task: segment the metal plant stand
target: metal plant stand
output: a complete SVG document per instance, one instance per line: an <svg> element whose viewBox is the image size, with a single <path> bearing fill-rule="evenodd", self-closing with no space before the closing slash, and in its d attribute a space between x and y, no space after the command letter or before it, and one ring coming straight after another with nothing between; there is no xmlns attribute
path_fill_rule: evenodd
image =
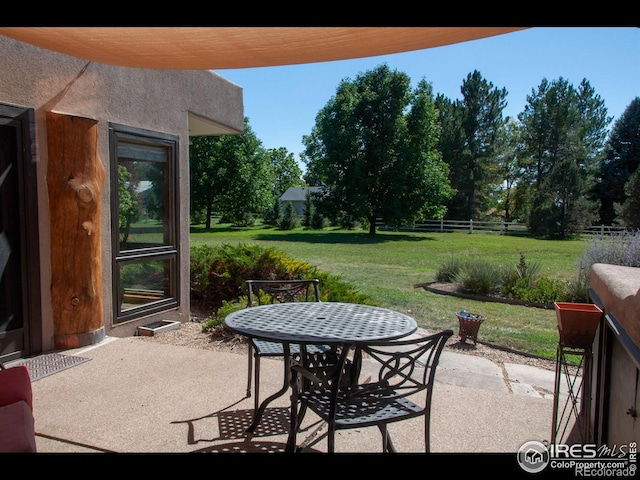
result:
<svg viewBox="0 0 640 480"><path fill-rule="evenodd" d="M466 312L464 310L456 314L459 322L459 335L461 343L466 343L467 338L471 339L475 346L477 343L477 338L479 329L485 318L484 316L477 314Z"/></svg>
<svg viewBox="0 0 640 480"><path fill-rule="evenodd" d="M556 373L553 411L552 444L561 444L588 443L591 435L590 426L592 363L592 345L597 328L602 319L603 313L599 307L593 304L560 302L555 302L554 307L558 319L559 341L556 358ZM567 387L566 397L561 409L562 385ZM577 367L569 363L569 356L575 359L579 358Z"/></svg>
<svg viewBox="0 0 640 480"><path fill-rule="evenodd" d="M552 444L559 444L588 443L590 428L590 409L592 354L591 349L568 347L559 343L557 350L554 399L553 407ZM569 363L567 356L580 357L577 367ZM567 387L566 396L561 403L561 398L564 394L562 387Z"/></svg>

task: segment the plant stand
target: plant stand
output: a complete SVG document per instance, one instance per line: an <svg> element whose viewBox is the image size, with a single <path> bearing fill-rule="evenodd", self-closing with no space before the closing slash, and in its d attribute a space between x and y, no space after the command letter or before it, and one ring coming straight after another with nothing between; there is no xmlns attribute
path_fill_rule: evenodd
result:
<svg viewBox="0 0 640 480"><path fill-rule="evenodd" d="M590 429L591 377L592 355L590 349L576 349L559 344L557 350L554 399L553 407L552 444L560 444L589 443ZM568 361L568 356L580 357L578 367L571 365Z"/></svg>
<svg viewBox="0 0 640 480"><path fill-rule="evenodd" d="M481 315L469 313L464 311L462 311L456 314L459 322L459 336L462 343L466 343L466 339L470 338L473 342L475 346L477 343L477 337L480 326L485 319L485 317Z"/></svg>
<svg viewBox="0 0 640 480"><path fill-rule="evenodd" d="M596 330L601 320L603 313L599 307L593 304L571 303L562 303L556 302L554 306L557 316L559 335L556 360L555 384L551 444L565 443L569 444L578 443L590 443L590 418L592 363L592 345ZM569 356L581 358L577 367L570 365ZM567 387L567 394L560 409L561 397L565 396L561 387Z"/></svg>

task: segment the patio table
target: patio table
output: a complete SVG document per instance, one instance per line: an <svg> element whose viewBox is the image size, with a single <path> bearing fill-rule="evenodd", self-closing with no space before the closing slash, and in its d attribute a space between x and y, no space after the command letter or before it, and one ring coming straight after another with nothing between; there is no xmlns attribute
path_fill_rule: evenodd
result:
<svg viewBox="0 0 640 480"><path fill-rule="evenodd" d="M226 326L231 330L244 336L283 343L285 352L284 365L284 382L282 388L261 403L251 425L247 430L251 432L255 430L265 409L270 402L284 394L290 386L291 380L290 362L291 358L289 344L325 344L340 345L346 348L371 343L379 343L405 337L417 330L417 323L413 318L393 310L367 305L336 302L297 302L265 305L243 309L229 314L225 319ZM290 424L289 429L296 428Z"/></svg>

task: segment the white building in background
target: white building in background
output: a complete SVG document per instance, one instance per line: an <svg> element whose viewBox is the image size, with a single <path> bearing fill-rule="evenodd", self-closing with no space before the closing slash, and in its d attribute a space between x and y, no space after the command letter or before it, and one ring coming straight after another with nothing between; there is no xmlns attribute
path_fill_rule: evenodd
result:
<svg viewBox="0 0 640 480"><path fill-rule="evenodd" d="M280 198L282 208L288 203L291 203L294 207L296 214L300 216L304 214L305 208L306 197L308 193L317 193L322 191L322 187L316 186L307 186L303 187L289 187Z"/></svg>

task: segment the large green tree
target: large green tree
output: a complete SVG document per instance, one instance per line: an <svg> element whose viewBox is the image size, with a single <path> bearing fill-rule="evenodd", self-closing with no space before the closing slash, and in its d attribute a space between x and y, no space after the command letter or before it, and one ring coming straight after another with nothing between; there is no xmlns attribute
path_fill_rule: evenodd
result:
<svg viewBox="0 0 640 480"><path fill-rule="evenodd" d="M493 196L501 181L496 156L497 136L503 125L502 112L506 105L507 89L499 89L482 77L479 71L475 70L466 77L461 86L462 100L448 103L442 99L438 102L443 130L450 129L443 137L440 146L444 160L450 167L450 178L452 187L456 189L456 193L449 203L448 216L452 218L484 218L491 206Z"/></svg>
<svg viewBox="0 0 640 480"><path fill-rule="evenodd" d="M533 235L563 237L579 232L590 225L597 218L596 203L587 201L587 194L595 182L596 167L604 146L609 118L603 101L594 91L585 78L577 89L562 77L551 82L544 78L536 91L527 97L528 103L518 117L522 125L523 155L520 160L525 176L532 184L528 190L532 196L528 225ZM556 185L562 179L563 185Z"/></svg>
<svg viewBox="0 0 640 480"><path fill-rule="evenodd" d="M244 133L237 135L192 137L190 151L191 205L192 217L196 217L204 211L205 215L206 228L210 229L210 220L213 212L217 212L233 223L241 225L251 222L251 213L262 213L273 204L274 173L270 163L270 159L245 118L244 123Z"/></svg>
<svg viewBox="0 0 640 480"><path fill-rule="evenodd" d="M636 97L627 107L621 116L615 122L608 138L603 158L599 168L599 177L598 182L594 190L595 196L600 202L600 221L606 225L612 225L616 219L615 204L622 204L628 199L625 190L625 185L633 173L637 170L640 163L640 97Z"/></svg>
<svg viewBox="0 0 640 480"><path fill-rule="evenodd" d="M294 156L285 147L274 149L268 149L267 152L274 175L274 195L279 197L290 187L302 187L306 185L302 177L303 173Z"/></svg>
<svg viewBox="0 0 640 480"><path fill-rule="evenodd" d="M443 216L444 205L452 193L447 180L448 170L436 149L439 130L431 85L422 79L414 91L410 90L410 79L405 73L394 71L384 64L372 70L358 75L353 81L348 79L341 81L334 96L318 114L311 134L302 138L305 148L303 159L307 164L309 175L321 180L325 188L318 206L327 217L334 219L344 216L369 223L369 234L376 234L376 218L382 218L385 223L396 225L419 218Z"/></svg>

